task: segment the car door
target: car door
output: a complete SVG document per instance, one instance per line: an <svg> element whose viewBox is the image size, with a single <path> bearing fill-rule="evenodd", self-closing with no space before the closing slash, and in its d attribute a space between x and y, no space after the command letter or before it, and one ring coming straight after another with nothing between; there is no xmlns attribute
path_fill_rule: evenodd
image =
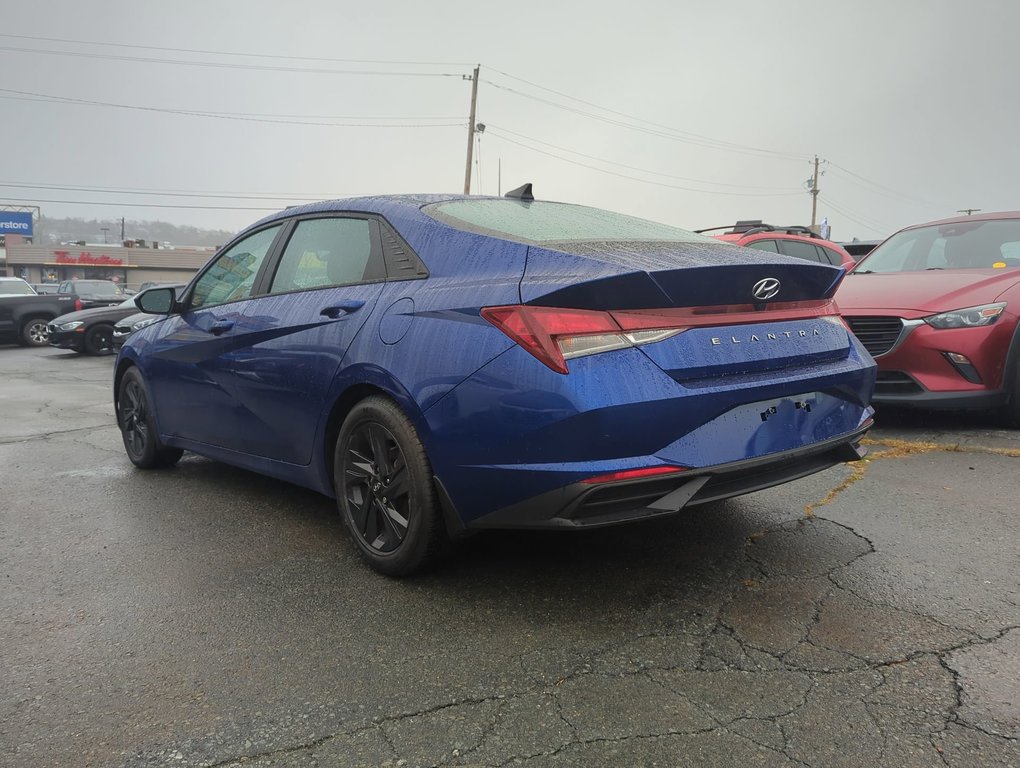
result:
<svg viewBox="0 0 1020 768"><path fill-rule="evenodd" d="M203 270L183 299L184 311L163 321L146 354L147 376L162 434L218 446L233 445L238 417L236 400L232 393L231 358L238 348L250 342L262 323L253 313L252 300L258 278L267 265L267 259L284 230L284 224L278 223L246 236L223 251Z"/></svg>
<svg viewBox="0 0 1020 768"><path fill-rule="evenodd" d="M256 422L258 427L244 437L249 450L261 456L303 465L310 462L326 396L350 345L371 314L386 282L377 221L372 218L354 215L321 215L296 219L266 279L266 295L255 302L258 315L271 318L275 332L235 357L235 394L243 410L245 426ZM258 418L252 423L248 413Z"/></svg>

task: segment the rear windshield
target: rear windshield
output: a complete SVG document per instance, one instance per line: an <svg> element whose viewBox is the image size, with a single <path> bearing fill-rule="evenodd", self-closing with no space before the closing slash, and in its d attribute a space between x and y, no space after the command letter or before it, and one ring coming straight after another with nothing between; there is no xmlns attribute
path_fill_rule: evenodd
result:
<svg viewBox="0 0 1020 768"><path fill-rule="evenodd" d="M856 273L883 273L934 270L979 269L1003 269L1020 267L1020 219L1002 219L1000 220L969 221L915 228L897 233L872 251L855 269Z"/></svg>
<svg viewBox="0 0 1020 768"><path fill-rule="evenodd" d="M429 205L422 209L435 219L459 229L526 243L547 244L569 242L675 242L696 243L717 242L710 238L676 227L595 208L552 202L524 202L506 199L479 199L454 201Z"/></svg>
<svg viewBox="0 0 1020 768"><path fill-rule="evenodd" d="M0 295L33 295L36 293L27 282L20 280L0 280Z"/></svg>

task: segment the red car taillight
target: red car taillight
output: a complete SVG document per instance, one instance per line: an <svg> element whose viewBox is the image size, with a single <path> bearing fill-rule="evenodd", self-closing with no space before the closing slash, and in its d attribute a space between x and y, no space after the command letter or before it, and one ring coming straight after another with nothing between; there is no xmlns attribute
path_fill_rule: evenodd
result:
<svg viewBox="0 0 1020 768"><path fill-rule="evenodd" d="M660 341L694 327L747 324L809 318L838 314L832 300L773 303L762 311L751 305L733 305L708 307L602 311L523 305L500 306L482 308L480 314L548 367L561 374L568 374L567 359Z"/></svg>
<svg viewBox="0 0 1020 768"><path fill-rule="evenodd" d="M686 471L685 467L670 465L661 465L659 466L619 471L585 479L580 482L587 484L600 484L604 483L643 479L658 476L679 474Z"/></svg>
<svg viewBox="0 0 1020 768"><path fill-rule="evenodd" d="M81 300L80 298L76 298L74 304L75 311L80 311L83 309L83 305Z"/></svg>

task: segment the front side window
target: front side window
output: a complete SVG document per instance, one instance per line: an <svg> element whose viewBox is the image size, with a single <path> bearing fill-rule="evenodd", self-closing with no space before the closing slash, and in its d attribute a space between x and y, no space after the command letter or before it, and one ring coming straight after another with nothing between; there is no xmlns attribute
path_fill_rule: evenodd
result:
<svg viewBox="0 0 1020 768"><path fill-rule="evenodd" d="M284 250L269 292L277 293L359 283L381 278L383 274L377 274L372 257L371 221L363 219L338 217L305 220L298 222Z"/></svg>
<svg viewBox="0 0 1020 768"><path fill-rule="evenodd" d="M217 257L213 263L203 274L196 284L191 298L190 307L194 309L245 299L251 295L258 272L282 225L277 225L258 232L245 238Z"/></svg>

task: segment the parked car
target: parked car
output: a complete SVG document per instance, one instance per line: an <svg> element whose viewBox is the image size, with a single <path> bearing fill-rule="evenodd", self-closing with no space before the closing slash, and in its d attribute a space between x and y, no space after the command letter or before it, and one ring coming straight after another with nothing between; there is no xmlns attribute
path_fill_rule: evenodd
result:
<svg viewBox="0 0 1020 768"><path fill-rule="evenodd" d="M33 287L21 278L13 277L0 276L0 296L36 295L36 292Z"/></svg>
<svg viewBox="0 0 1020 768"><path fill-rule="evenodd" d="M10 339L26 346L44 346L47 342L47 324L51 319L75 310L75 296L38 296L27 282L19 278L2 277L0 281L0 339Z"/></svg>
<svg viewBox="0 0 1020 768"><path fill-rule="evenodd" d="M115 350L114 341L115 325L128 316L136 314L138 310L133 297L128 297L116 305L95 307L70 313L54 320L48 324L49 344L55 347L93 355L105 354ZM148 315L154 320L159 319L154 316Z"/></svg>
<svg viewBox="0 0 1020 768"><path fill-rule="evenodd" d="M879 364L875 402L918 407L964 409L998 409L1006 424L1020 427L1020 211L951 218L910 227L897 232L865 257L843 282L836 297L847 322Z"/></svg>
<svg viewBox="0 0 1020 768"><path fill-rule="evenodd" d="M75 309L79 311L83 309L105 306L112 306L122 303L126 297L122 286L111 281L103 280L80 279L63 281L59 284L57 294L64 296L72 296L75 302Z"/></svg>
<svg viewBox="0 0 1020 768"><path fill-rule="evenodd" d="M874 363L839 318L832 297L842 273L837 267L741 248L666 225L583 206L535 201L528 185L502 198L447 196L382 197L335 201L289 209L265 218L239 234L201 271L179 300L170 289L152 289L136 300L141 310L166 317L128 337L115 364L115 409L128 458L142 469L171 465L187 450L314 489L337 499L341 516L364 560L383 573L405 575L436 561L450 538L481 528L585 529L676 514L683 508L783 483L863 455L858 440L871 427Z"/></svg>
<svg viewBox="0 0 1020 768"><path fill-rule="evenodd" d="M136 311L135 313L117 321L113 327L112 342L114 349L119 349L127 338L133 333L160 320L161 316ZM183 290L187 285L181 284L167 286L175 288L175 295ZM167 285L153 282L146 285L140 292L152 287L166 286ZM136 306L133 300L130 305L137 310Z"/></svg>
<svg viewBox="0 0 1020 768"><path fill-rule="evenodd" d="M849 242L843 242L839 244L857 263L883 241L880 240L854 240Z"/></svg>
<svg viewBox="0 0 1020 768"><path fill-rule="evenodd" d="M700 234L722 229L729 231L712 236L724 241L756 249L851 269L856 262L840 245L822 238L805 226L773 226L758 220L739 221L731 227L719 227L697 230Z"/></svg>

